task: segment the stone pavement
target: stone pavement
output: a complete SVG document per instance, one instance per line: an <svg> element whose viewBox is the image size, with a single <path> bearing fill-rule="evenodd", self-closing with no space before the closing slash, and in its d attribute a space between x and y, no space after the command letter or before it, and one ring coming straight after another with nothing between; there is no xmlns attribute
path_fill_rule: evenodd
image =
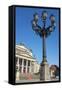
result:
<svg viewBox="0 0 62 90"><path fill-rule="evenodd" d="M17 80L16 83L24 83L35 82L44 82L42 81L38 79L33 79L31 80ZM58 81L58 79L53 79L55 80L47 80L50 81ZM43 81L45 82L47 81Z"/></svg>

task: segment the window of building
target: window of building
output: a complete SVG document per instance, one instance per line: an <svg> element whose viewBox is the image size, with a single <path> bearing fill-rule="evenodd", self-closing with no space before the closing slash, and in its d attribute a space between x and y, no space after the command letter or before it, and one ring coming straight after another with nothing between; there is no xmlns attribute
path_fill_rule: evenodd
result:
<svg viewBox="0 0 62 90"><path fill-rule="evenodd" d="M30 61L28 61L28 66L30 66Z"/></svg>
<svg viewBox="0 0 62 90"><path fill-rule="evenodd" d="M26 60L24 60L24 66L26 66Z"/></svg>
<svg viewBox="0 0 62 90"><path fill-rule="evenodd" d="M19 64L22 65L22 60L23 59L19 58Z"/></svg>
<svg viewBox="0 0 62 90"><path fill-rule="evenodd" d="M29 66L27 69L27 73L29 73Z"/></svg>
<svg viewBox="0 0 62 90"><path fill-rule="evenodd" d="M26 71L26 67L23 68L23 73L27 72Z"/></svg>
<svg viewBox="0 0 62 90"><path fill-rule="evenodd" d="M21 74L22 68L21 66L19 71L20 71Z"/></svg>

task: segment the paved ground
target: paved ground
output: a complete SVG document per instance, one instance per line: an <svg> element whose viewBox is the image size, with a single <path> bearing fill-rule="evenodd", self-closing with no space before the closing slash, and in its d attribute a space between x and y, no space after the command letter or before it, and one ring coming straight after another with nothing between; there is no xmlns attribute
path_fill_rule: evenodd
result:
<svg viewBox="0 0 62 90"><path fill-rule="evenodd" d="M41 80L38 79L36 80L17 80L16 83L20 83L29 82L39 82Z"/></svg>
<svg viewBox="0 0 62 90"><path fill-rule="evenodd" d="M34 82L44 82L39 80L40 79L34 79L36 80L33 79L31 80L17 80L16 83L23 83ZM59 81L56 79L54 80L47 80L50 81Z"/></svg>

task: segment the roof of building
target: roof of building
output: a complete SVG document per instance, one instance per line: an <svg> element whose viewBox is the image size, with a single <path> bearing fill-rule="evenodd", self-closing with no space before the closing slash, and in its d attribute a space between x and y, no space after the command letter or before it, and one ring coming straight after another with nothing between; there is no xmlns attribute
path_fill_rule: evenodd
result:
<svg viewBox="0 0 62 90"><path fill-rule="evenodd" d="M21 43L19 44L17 44L16 47L16 55L19 55L29 57L38 63L38 61L34 55L33 54L32 49L29 48L24 45L26 44Z"/></svg>
<svg viewBox="0 0 62 90"><path fill-rule="evenodd" d="M33 56L32 50L28 48L22 43L21 43L17 45L16 44L16 48L21 49L21 50L26 52L32 56Z"/></svg>

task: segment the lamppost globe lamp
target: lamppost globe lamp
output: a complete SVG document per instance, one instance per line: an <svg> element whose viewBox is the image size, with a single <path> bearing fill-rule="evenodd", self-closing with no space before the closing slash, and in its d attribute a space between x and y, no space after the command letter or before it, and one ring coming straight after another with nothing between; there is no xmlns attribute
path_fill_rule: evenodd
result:
<svg viewBox="0 0 62 90"><path fill-rule="evenodd" d="M51 28L50 26L49 31L52 32L53 30L52 26Z"/></svg>
<svg viewBox="0 0 62 90"><path fill-rule="evenodd" d="M52 27L53 25L54 27L55 19L54 15L51 15L50 18Z"/></svg>
<svg viewBox="0 0 62 90"><path fill-rule="evenodd" d="M36 13L32 16L34 16L34 19L37 23L38 19L38 14Z"/></svg>
<svg viewBox="0 0 62 90"><path fill-rule="evenodd" d="M36 24L36 23L33 19L32 24L35 28Z"/></svg>
<svg viewBox="0 0 62 90"><path fill-rule="evenodd" d="M47 12L45 11L43 11L41 17L43 21L46 20L47 16Z"/></svg>
<svg viewBox="0 0 62 90"><path fill-rule="evenodd" d="M34 17L32 21L32 28L36 33L38 35L42 38L42 43L43 49L42 47L43 56L42 63L41 61L40 68L40 80L47 81L45 80L49 80L49 67L46 57L47 57L46 54L46 39L54 30L56 25L55 20L55 19L54 15L51 15L50 18L51 24L49 26L45 27L47 20L46 22L47 18L48 15L46 11L43 11L41 17L43 19L41 19L43 23L43 26L38 25L38 20L39 18L37 13L36 13L33 15Z"/></svg>
<svg viewBox="0 0 62 90"><path fill-rule="evenodd" d="M55 18L54 15L52 15L50 16L51 22L55 22Z"/></svg>

